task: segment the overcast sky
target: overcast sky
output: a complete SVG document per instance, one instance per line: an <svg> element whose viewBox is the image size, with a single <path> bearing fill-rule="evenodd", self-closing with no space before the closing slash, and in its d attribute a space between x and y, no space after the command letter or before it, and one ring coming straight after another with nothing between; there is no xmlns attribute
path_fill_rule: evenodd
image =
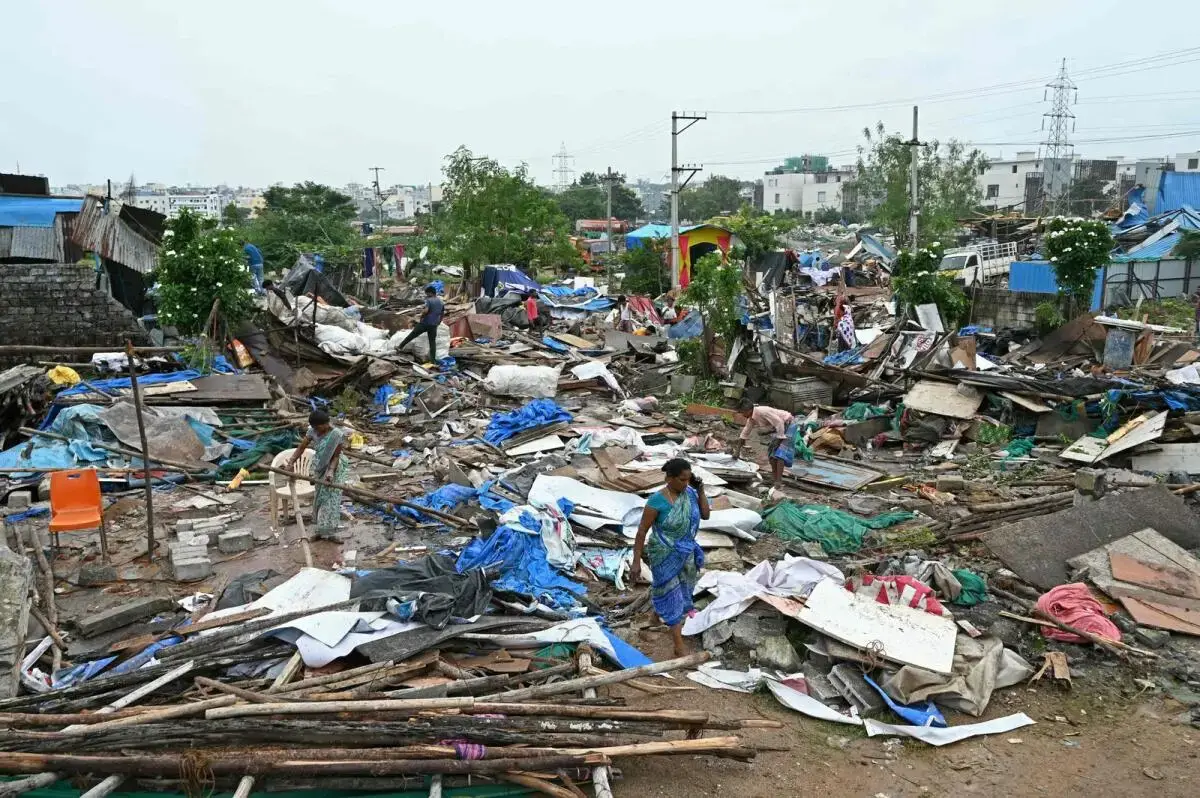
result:
<svg viewBox="0 0 1200 798"><path fill-rule="evenodd" d="M47 174L55 185L137 175L139 182L250 185L311 179L338 185L371 180L370 166L385 166L384 184L438 181L442 158L461 144L510 164L526 161L538 182L553 183L553 156L564 142L577 171L613 168L634 177L665 181L670 169L670 111L708 111L710 115L680 137L680 160L707 164L707 172L753 178L790 154L827 153L835 163L850 162L864 126L881 120L890 130L910 129L912 100L922 101L922 137L970 139L993 158L1032 148L1042 139L1043 88L1065 58L1079 85L1076 138L1086 156L1161 155L1200 149L1200 46L1173 58L1111 69L1111 65L1188 49L1191 36L1122 35L1135 7L1110 0L1009 0L1003 4L934 0L863 0L819 4L782 0L728 0L571 2L451 0L435 3L322 0L206 0L188 3L142 0L4 0L4 57L10 76L0 101L0 170ZM729 114L720 111L833 108L787 113Z"/></svg>

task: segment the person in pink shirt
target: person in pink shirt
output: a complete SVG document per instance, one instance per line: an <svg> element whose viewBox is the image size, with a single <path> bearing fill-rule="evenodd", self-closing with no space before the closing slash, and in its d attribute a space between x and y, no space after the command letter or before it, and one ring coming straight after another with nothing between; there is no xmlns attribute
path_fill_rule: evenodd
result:
<svg viewBox="0 0 1200 798"><path fill-rule="evenodd" d="M787 411L764 405L759 405L754 407L747 422L741 432L733 454L739 457L745 443L756 429L771 432L771 444L768 448L774 487L779 487L785 467L789 468L794 464L795 450L794 439L797 426L794 416Z"/></svg>

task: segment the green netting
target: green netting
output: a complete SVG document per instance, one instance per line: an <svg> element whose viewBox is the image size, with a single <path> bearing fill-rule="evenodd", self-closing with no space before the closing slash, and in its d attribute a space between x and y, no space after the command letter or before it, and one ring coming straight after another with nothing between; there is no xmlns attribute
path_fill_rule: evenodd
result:
<svg viewBox="0 0 1200 798"><path fill-rule="evenodd" d="M968 569L963 568L951 571L962 587L961 593L952 603L962 606L973 606L985 600L987 596L987 586L984 578Z"/></svg>
<svg viewBox="0 0 1200 798"><path fill-rule="evenodd" d="M1005 459L1009 459L1023 457L1029 454L1034 447L1034 438L1020 438L1011 441L1004 451L1006 456Z"/></svg>
<svg viewBox="0 0 1200 798"><path fill-rule="evenodd" d="M818 542L827 554L847 554L859 551L869 530L886 528L913 518L916 514L906 511L892 511L866 519L823 505L799 505L791 501L784 501L768 510L764 517L763 527L783 540L801 540Z"/></svg>
<svg viewBox="0 0 1200 798"><path fill-rule="evenodd" d="M294 430L288 429L275 432L264 435L255 440L255 445L251 449L236 453L227 461L219 466L219 474L221 478L230 478L243 468L251 469L265 455L273 455L290 448L297 446L300 440L300 435Z"/></svg>

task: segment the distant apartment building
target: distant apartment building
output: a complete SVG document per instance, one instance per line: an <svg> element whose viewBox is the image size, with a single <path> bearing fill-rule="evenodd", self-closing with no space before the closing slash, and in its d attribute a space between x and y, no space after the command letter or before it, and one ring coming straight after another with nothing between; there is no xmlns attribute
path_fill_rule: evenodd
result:
<svg viewBox="0 0 1200 798"><path fill-rule="evenodd" d="M139 191L134 198L133 204L159 213L172 218L176 217L182 209L187 209L197 214L211 218L219 218L223 209L231 202L236 201L232 192L218 191L201 191L180 193Z"/></svg>
<svg viewBox="0 0 1200 798"><path fill-rule="evenodd" d="M809 217L817 211L842 208L842 193L847 183L853 179L854 170L846 167L839 169L827 168L818 172L781 172L775 169L762 176L762 209L770 214L779 214L783 212L796 212Z"/></svg>
<svg viewBox="0 0 1200 798"><path fill-rule="evenodd" d="M1200 151L1195 152L1181 153L1176 155L1174 160L1176 172L1193 172L1200 171Z"/></svg>

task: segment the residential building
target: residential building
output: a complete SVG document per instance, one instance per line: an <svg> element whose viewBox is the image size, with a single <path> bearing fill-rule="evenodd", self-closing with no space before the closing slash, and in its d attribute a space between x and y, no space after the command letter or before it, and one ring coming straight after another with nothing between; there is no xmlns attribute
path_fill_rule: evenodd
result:
<svg viewBox="0 0 1200 798"><path fill-rule="evenodd" d="M1039 179L1043 171L1043 162L1035 151L1018 151L1014 158L989 161L987 167L983 169L977 179L977 184L985 206L993 209L1018 208L1023 210L1026 200L1026 190L1027 176L1034 173Z"/></svg>
<svg viewBox="0 0 1200 798"><path fill-rule="evenodd" d="M179 215L180 210L185 208L200 215L212 218L219 218L224 207L235 200L234 194L227 191L210 190L182 193L154 193L139 191L135 196L133 202L135 206L148 209L172 218Z"/></svg>
<svg viewBox="0 0 1200 798"><path fill-rule="evenodd" d="M1200 171L1200 151L1195 152L1181 153L1176 155L1174 160L1175 166L1174 171L1179 172L1193 172Z"/></svg>
<svg viewBox="0 0 1200 798"><path fill-rule="evenodd" d="M824 171L783 172L777 171L768 172L763 178L762 208L767 213L796 212L808 217L821 210L843 208L843 188L854 176L854 170L844 167L840 169L828 169Z"/></svg>

